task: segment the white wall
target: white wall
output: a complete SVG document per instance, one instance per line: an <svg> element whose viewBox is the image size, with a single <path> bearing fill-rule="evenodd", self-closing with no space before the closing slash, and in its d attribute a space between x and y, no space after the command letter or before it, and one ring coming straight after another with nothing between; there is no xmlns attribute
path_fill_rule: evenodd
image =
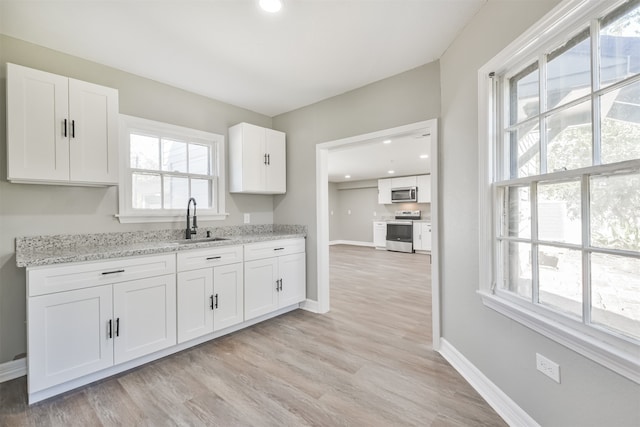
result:
<svg viewBox="0 0 640 427"><path fill-rule="evenodd" d="M489 1L478 13L441 59L442 103L441 152L442 235L442 318L443 336L542 426L640 426L640 390L639 386L562 346L484 307L476 292L478 288L478 199L477 70L555 5L558 1L523 1ZM535 352L540 353L560 364L562 384L557 384L535 370Z"/></svg>
<svg viewBox="0 0 640 427"><path fill-rule="evenodd" d="M117 187L98 188L11 184L6 181L6 116L3 109L6 104L6 63L11 62L119 89L120 109L122 113L212 132L227 135L227 127L242 121L246 121L271 128L271 118L101 65L0 35L0 102L2 106L0 117L0 363L7 361L26 351L25 307L25 270L15 267L15 237L42 234L103 232L166 228L181 228L183 224L133 224L121 225L114 216L117 212ZM242 224L242 213L249 212L254 223L273 223L273 196L239 195L226 194L226 206L230 215L227 221L202 223L203 226Z"/></svg>

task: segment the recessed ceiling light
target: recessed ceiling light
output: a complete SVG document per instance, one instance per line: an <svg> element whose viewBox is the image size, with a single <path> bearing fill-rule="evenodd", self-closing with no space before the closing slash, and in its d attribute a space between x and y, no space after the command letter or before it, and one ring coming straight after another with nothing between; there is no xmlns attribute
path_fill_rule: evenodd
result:
<svg viewBox="0 0 640 427"><path fill-rule="evenodd" d="M264 10L271 13L275 13L279 11L281 9L282 5L282 4L281 0L260 0L259 3L260 7Z"/></svg>
<svg viewBox="0 0 640 427"><path fill-rule="evenodd" d="M421 159L426 159L430 156L427 154L423 154L419 156Z"/></svg>
<svg viewBox="0 0 640 427"><path fill-rule="evenodd" d="M347 179L350 179L351 177L351 175L345 175L346 180Z"/></svg>
<svg viewBox="0 0 640 427"><path fill-rule="evenodd" d="M390 170L389 169L388 174L393 174L396 172L394 170Z"/></svg>
<svg viewBox="0 0 640 427"><path fill-rule="evenodd" d="M393 141L389 139L385 140L384 139L383 144L389 144Z"/></svg>

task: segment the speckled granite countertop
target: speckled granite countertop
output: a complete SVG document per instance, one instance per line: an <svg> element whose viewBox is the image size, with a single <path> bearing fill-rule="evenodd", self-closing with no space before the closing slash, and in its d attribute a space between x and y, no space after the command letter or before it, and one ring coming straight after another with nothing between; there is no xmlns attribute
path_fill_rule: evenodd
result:
<svg viewBox="0 0 640 427"><path fill-rule="evenodd" d="M21 237L16 238L16 266L21 267L38 266L74 262L102 260L106 259L162 253L221 246L238 245L262 241L306 237L306 226L290 225L247 225L243 226L230 226L207 228L199 228L194 240L204 238L209 230L212 236L228 239L219 241L206 241L195 243L184 244L184 230L178 229L90 234L37 236Z"/></svg>

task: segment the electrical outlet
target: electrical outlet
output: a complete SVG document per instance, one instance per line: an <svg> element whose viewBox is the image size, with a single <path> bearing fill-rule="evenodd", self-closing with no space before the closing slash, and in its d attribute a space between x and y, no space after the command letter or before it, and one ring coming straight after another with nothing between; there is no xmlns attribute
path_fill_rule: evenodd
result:
<svg viewBox="0 0 640 427"><path fill-rule="evenodd" d="M373 213L374 218L375 217L377 216L377 212L375 210Z"/></svg>
<svg viewBox="0 0 640 427"><path fill-rule="evenodd" d="M244 222L245 224L249 224L250 222L250 213L245 213L244 216Z"/></svg>
<svg viewBox="0 0 640 427"><path fill-rule="evenodd" d="M540 354L536 353L536 366L537 370L541 372L558 383L560 383L560 373L558 364L545 357Z"/></svg>

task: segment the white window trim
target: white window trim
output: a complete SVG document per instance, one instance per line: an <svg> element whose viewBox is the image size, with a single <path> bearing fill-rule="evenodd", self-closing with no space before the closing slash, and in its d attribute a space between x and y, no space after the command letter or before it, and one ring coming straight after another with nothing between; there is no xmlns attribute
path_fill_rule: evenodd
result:
<svg viewBox="0 0 640 427"><path fill-rule="evenodd" d="M225 212L226 186L225 178L226 174L225 165L225 137L221 135L127 115L120 114L120 136L119 140L121 153L120 160L119 201L119 212L116 216L120 223L134 223L185 222L187 200L185 200L185 209L155 211L149 210L142 211L133 209L131 205L131 171L129 163L129 135L132 130L148 130L159 131L166 135L174 135L179 138L187 137L214 141L216 150L214 167L217 172L215 193L217 197L216 205L218 209L204 209L198 208L197 212L199 221L218 220L225 220L229 214Z"/></svg>
<svg viewBox="0 0 640 427"><path fill-rule="evenodd" d="M602 2L594 0L565 0L491 60L478 71L479 210L479 294L486 306L563 345L629 379L640 384L640 352L636 344L619 340L607 333L599 334L595 331L584 331L559 316L555 316L546 310L538 310L531 304L520 304L518 299L496 289L494 276L497 266L493 248L497 226L494 219L494 210L497 198L494 186L497 157L495 118L498 112L493 109L494 80L489 76L491 72L498 74L507 69L520 68L536 59L543 46L559 45L568 40L583 28L589 17L595 14L603 15L619 6L624 1Z"/></svg>

